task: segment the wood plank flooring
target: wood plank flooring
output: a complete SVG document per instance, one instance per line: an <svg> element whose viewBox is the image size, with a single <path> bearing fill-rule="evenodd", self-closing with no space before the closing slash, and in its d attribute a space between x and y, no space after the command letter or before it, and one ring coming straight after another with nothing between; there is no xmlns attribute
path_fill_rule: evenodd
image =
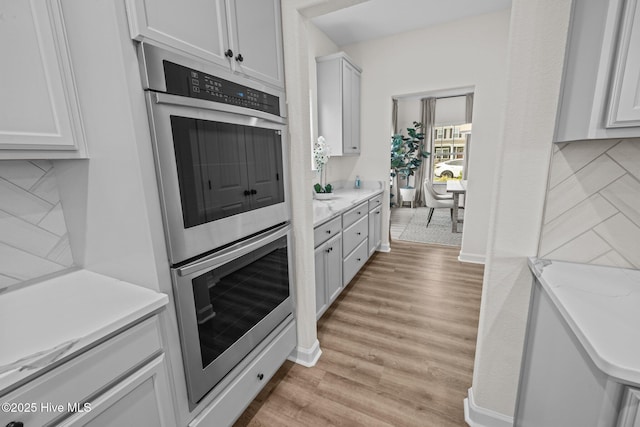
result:
<svg viewBox="0 0 640 427"><path fill-rule="evenodd" d="M237 421L235 427L326 426L464 426L463 401L471 384L481 292L483 266L460 263L457 258L460 249L393 240L391 253L376 253L323 316L318 325L318 336L323 353L315 368L306 368L287 361Z"/></svg>

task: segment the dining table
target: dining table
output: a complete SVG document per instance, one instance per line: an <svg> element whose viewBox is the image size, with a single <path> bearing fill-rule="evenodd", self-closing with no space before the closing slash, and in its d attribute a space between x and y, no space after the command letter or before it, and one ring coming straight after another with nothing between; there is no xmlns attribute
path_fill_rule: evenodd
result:
<svg viewBox="0 0 640 427"><path fill-rule="evenodd" d="M463 222L463 218L459 218L459 210L460 196L466 194L467 188L467 180L462 180L452 179L447 181L446 185L446 189L447 193L452 193L453 197L452 231L454 233L458 233L458 224Z"/></svg>

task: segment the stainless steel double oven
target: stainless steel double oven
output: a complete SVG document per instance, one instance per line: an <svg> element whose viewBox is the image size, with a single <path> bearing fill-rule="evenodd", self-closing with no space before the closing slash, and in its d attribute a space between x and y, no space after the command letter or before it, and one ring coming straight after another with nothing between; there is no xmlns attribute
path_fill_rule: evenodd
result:
<svg viewBox="0 0 640 427"><path fill-rule="evenodd" d="M157 175L170 262L190 404L194 405L272 331L292 316L292 300L290 292L290 212L288 194L286 123L284 93L219 69L213 65L143 43L138 47L150 120Z"/></svg>

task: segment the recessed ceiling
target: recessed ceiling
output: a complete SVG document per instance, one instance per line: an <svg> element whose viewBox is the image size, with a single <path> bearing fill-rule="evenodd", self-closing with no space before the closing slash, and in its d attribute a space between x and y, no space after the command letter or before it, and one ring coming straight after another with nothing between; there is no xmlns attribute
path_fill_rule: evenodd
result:
<svg viewBox="0 0 640 427"><path fill-rule="evenodd" d="M511 0L370 0L359 4L320 16L311 19L313 23L339 46L365 41L388 36L395 34L445 23L463 18L502 10L511 6Z"/></svg>

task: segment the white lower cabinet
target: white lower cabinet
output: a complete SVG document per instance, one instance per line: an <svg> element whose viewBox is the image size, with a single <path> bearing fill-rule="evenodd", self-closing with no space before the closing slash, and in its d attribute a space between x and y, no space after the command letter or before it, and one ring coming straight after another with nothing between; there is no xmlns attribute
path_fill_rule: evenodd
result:
<svg viewBox="0 0 640 427"><path fill-rule="evenodd" d="M342 235L338 234L315 249L316 297L316 309L317 319L321 316L340 293L342 289Z"/></svg>
<svg viewBox="0 0 640 427"><path fill-rule="evenodd" d="M123 380L117 385L81 407L80 411L60 424L61 427L100 426L126 426L147 427L172 426L175 422L171 405L164 353Z"/></svg>
<svg viewBox="0 0 640 427"><path fill-rule="evenodd" d="M640 427L640 389L627 387L624 396L618 419L617 427Z"/></svg>
<svg viewBox="0 0 640 427"><path fill-rule="evenodd" d="M565 426L597 427L606 426L629 427L640 427L640 415L639 410L640 390L623 385L618 379L611 377L596 366L553 302L540 283L536 281L530 305L530 311L514 420L514 424L520 427Z"/></svg>
<svg viewBox="0 0 640 427"><path fill-rule="evenodd" d="M343 285L346 287L353 278L366 262L368 258L368 242L366 236L362 242L347 256L344 258L343 265Z"/></svg>
<svg viewBox="0 0 640 427"><path fill-rule="evenodd" d="M114 426L129 425L154 427L159 426L172 427L176 421L168 384L158 319L154 316L74 358L2 397L3 402L21 404L29 402L38 406L34 410L17 413L0 413L0 424L5 425L11 422L21 422L26 426L39 426L52 424L68 426L90 425L95 426Z"/></svg>
<svg viewBox="0 0 640 427"><path fill-rule="evenodd" d="M382 218L381 212L382 210L380 206L377 207L369 211L368 222L369 226L368 237L369 246L368 244L369 256L370 256L380 247L381 241L381 234Z"/></svg>
<svg viewBox="0 0 640 427"><path fill-rule="evenodd" d="M327 309L364 265L372 254L379 248L381 241L381 209L382 195L379 194L342 213L337 217L314 228L315 264L316 299L316 314L319 319Z"/></svg>

